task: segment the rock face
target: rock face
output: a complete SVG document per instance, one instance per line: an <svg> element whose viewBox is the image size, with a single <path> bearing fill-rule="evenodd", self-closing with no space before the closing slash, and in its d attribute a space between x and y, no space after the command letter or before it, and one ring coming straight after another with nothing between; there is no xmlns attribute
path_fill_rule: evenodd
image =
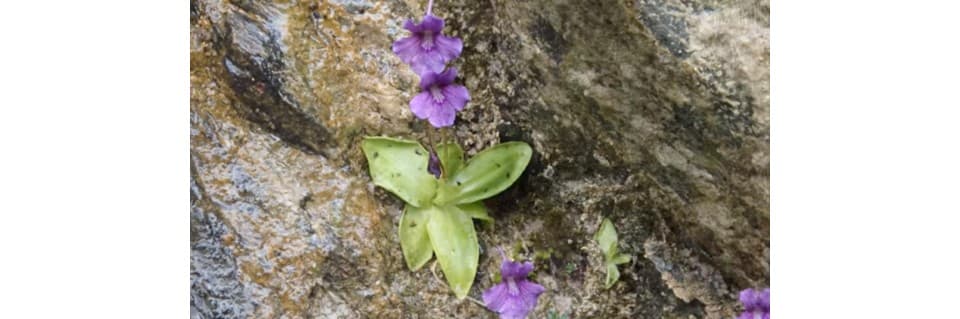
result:
<svg viewBox="0 0 960 319"><path fill-rule="evenodd" d="M534 146L534 159L516 185L486 203L497 226L480 229L480 270L470 295L478 300L483 289L493 285L500 259L490 248L501 246L535 261L535 280L547 288L531 318L545 318L550 311L576 318L729 318L737 315L736 293L743 288L769 286L769 9L768 1L534 1L438 1L433 12L447 21L446 32L464 39L464 52L455 63L473 98L446 136L457 140L472 154L497 142L520 140ZM406 270L396 233L402 202L372 185L358 143L363 136L379 134L427 141L425 122L416 120L406 105L416 90L418 77L390 51L391 42L406 35L402 21L422 16L426 1L315 1L291 2L192 0L191 9L191 318L492 318L496 315L469 301L459 301L429 269ZM620 250L634 258L622 267L620 283L604 291L602 259L591 238L603 217L611 218L620 233Z"/></svg>

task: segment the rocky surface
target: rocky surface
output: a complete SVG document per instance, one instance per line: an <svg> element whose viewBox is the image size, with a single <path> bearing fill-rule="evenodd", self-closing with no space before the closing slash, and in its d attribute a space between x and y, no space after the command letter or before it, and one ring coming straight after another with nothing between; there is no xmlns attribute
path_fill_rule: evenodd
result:
<svg viewBox="0 0 960 319"><path fill-rule="evenodd" d="M471 296L478 299L483 289L493 284L500 258L490 249L499 245L536 261L535 279L548 289L531 317L542 318L551 311L577 318L731 318L737 311L736 292L743 288L769 286L769 6L767 1L701 1L657 0L621 1L438 1L433 12L447 20L446 32L463 38L465 51L455 63L473 98L448 134L472 153L501 141L522 140L533 146L535 157L517 185L486 203L497 224L492 228L480 227L481 265ZM396 233L402 203L371 184L358 143L364 135L386 135L427 140L425 123L415 120L407 105L418 79L390 50L391 42L405 35L403 20L422 16L426 1L238 1L196 0L191 2L191 318L495 318L494 314L467 300L459 301L428 268L414 273L405 268ZM603 216L611 219L619 230L621 251L635 257L621 269L621 282L604 291L602 259L591 238Z"/></svg>

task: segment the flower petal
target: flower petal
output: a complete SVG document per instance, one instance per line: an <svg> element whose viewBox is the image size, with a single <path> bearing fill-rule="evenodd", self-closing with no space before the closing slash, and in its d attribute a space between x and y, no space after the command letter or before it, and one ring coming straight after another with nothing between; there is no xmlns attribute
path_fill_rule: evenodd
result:
<svg viewBox="0 0 960 319"><path fill-rule="evenodd" d="M444 62L450 61L456 58L461 54L463 46L462 40L456 37L448 37L441 34L434 35L434 41L435 45L433 53L438 55L443 58Z"/></svg>
<svg viewBox="0 0 960 319"><path fill-rule="evenodd" d="M541 293L545 290L542 286L525 280L521 280L517 282L518 289L518 293L514 295L509 293L509 288L504 302L501 306L499 312L502 318L525 318L528 313L534 309L537 303L537 299Z"/></svg>
<svg viewBox="0 0 960 319"><path fill-rule="evenodd" d="M416 95L410 102L410 106L411 110L418 118L423 119L430 117L434 114L437 107L434 102L431 96L428 92L423 92Z"/></svg>
<svg viewBox="0 0 960 319"><path fill-rule="evenodd" d="M486 307L491 310L499 313L503 308L505 304L508 300L509 296L508 288L506 283L500 283L490 288L483 292L482 298Z"/></svg>
<svg viewBox="0 0 960 319"><path fill-rule="evenodd" d="M740 292L739 297L740 302L744 305L744 308L748 311L752 311L755 307L757 297L757 293L753 288L749 288Z"/></svg>
<svg viewBox="0 0 960 319"><path fill-rule="evenodd" d="M430 31L436 34L440 33L444 26L444 20L438 17L431 15L425 15L419 26L421 28L421 32L424 31Z"/></svg>
<svg viewBox="0 0 960 319"><path fill-rule="evenodd" d="M454 67L451 67L442 72L437 74L436 83L443 86L453 83L456 78L458 74L458 70Z"/></svg>
<svg viewBox="0 0 960 319"><path fill-rule="evenodd" d="M504 260L501 265L501 277L506 278L510 277L519 280L527 278L525 277L534 269L533 263L529 262L520 263L507 260Z"/></svg>
<svg viewBox="0 0 960 319"><path fill-rule="evenodd" d="M422 91L427 91L432 85L438 85L439 74L436 72L426 71L428 72L419 73L420 77L420 81L419 85Z"/></svg>
<svg viewBox="0 0 960 319"><path fill-rule="evenodd" d="M764 311L769 312L770 306L770 290L771 289L767 288L761 292L759 297L758 304Z"/></svg>
<svg viewBox="0 0 960 319"><path fill-rule="evenodd" d="M520 291L520 295L523 299L524 304L528 311L532 310L537 304L537 298L546 290L543 286L527 280L522 280L517 283Z"/></svg>
<svg viewBox="0 0 960 319"><path fill-rule="evenodd" d="M411 32L422 32L422 28L420 24L418 24L414 23L412 19L407 19L404 23L403 28Z"/></svg>
<svg viewBox="0 0 960 319"><path fill-rule="evenodd" d="M743 305L745 313L753 313L755 312L759 314L765 313L769 313L770 307L770 303L769 288L765 289L761 291L750 288L740 291L739 298Z"/></svg>
<svg viewBox="0 0 960 319"><path fill-rule="evenodd" d="M441 90L446 102L450 104L455 110L459 111L463 109L465 105L470 99L469 92L464 86L454 84L446 86Z"/></svg>
<svg viewBox="0 0 960 319"><path fill-rule="evenodd" d="M435 52L424 51L422 48L418 48L418 54L408 63L417 74L422 74L432 72L437 73L443 71L446 62Z"/></svg>
<svg viewBox="0 0 960 319"><path fill-rule="evenodd" d="M437 106L434 111L429 117L429 121L433 126L438 128L450 126L454 123L456 112L452 105L450 105L448 101L444 101L444 102L438 105Z"/></svg>
<svg viewBox="0 0 960 319"><path fill-rule="evenodd" d="M500 276L504 278L508 277L512 277L516 279L522 279L527 278L527 274L533 271L533 263L528 261L529 262L520 263L507 260L504 260L502 264L500 264Z"/></svg>
<svg viewBox="0 0 960 319"><path fill-rule="evenodd" d="M409 36L411 37L404 38L394 42L392 48L393 52L400 57L403 62L409 64L415 60L421 54L421 50L420 45L421 41L419 37L415 36Z"/></svg>

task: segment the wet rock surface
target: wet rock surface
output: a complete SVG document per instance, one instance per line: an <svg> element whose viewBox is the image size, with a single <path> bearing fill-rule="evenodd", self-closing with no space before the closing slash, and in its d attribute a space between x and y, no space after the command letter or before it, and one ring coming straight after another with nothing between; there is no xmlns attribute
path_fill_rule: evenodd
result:
<svg viewBox="0 0 960 319"><path fill-rule="evenodd" d="M531 317L541 318L551 311L579 318L728 318L737 315L736 292L746 287L769 286L769 6L767 1L637 1L439 1L433 12L447 20L446 32L463 38L465 51L455 63L473 98L446 136L457 139L471 154L501 141L523 140L534 147L534 158L519 183L486 203L497 224L492 228L478 226L481 246L480 272L469 296L479 299L483 289L494 284L500 257L490 249L499 245L536 261L535 280L548 288ZM403 20L422 16L426 1L231 1L197 0L191 1L191 318L495 318L494 314L469 301L458 301L428 267L417 272L406 270L396 234L402 203L371 183L358 142L364 135L386 135L427 141L425 122L415 120L407 105L419 78L390 51L391 42L405 35ZM591 238L603 217L611 218L620 233L620 250L634 258L622 267L620 283L604 291L602 259Z"/></svg>

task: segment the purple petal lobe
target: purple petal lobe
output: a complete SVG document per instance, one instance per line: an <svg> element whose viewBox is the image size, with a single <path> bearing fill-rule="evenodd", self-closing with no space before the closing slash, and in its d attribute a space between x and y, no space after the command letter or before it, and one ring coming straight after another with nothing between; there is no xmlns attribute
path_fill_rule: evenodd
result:
<svg viewBox="0 0 960 319"><path fill-rule="evenodd" d="M449 37L439 34L433 38L434 44L434 49L438 55L442 57L446 61L450 61L456 58L461 54L463 45L461 39L454 37Z"/></svg>
<svg viewBox="0 0 960 319"><path fill-rule="evenodd" d="M420 24L421 32L430 31L436 34L441 32L444 26L444 20L438 17L431 15L426 15L423 19Z"/></svg>
<svg viewBox="0 0 960 319"><path fill-rule="evenodd" d="M762 309L764 309L768 312L769 312L770 306L770 292L769 288L765 288L760 294L759 298L758 303Z"/></svg>
<svg viewBox="0 0 960 319"><path fill-rule="evenodd" d="M501 265L501 276L504 278L510 277L508 278L520 279L525 278L533 269L533 264L529 262L520 263L506 260L504 260Z"/></svg>
<svg viewBox="0 0 960 319"><path fill-rule="evenodd" d="M539 295L545 291L544 287L538 284L531 282L527 280L522 280L517 283L518 285L524 308L528 311L534 309L537 303Z"/></svg>
<svg viewBox="0 0 960 319"><path fill-rule="evenodd" d="M417 74L422 74L430 72L441 72L445 66L445 60L440 56L432 52L424 52L421 47L418 54L408 63Z"/></svg>
<svg viewBox="0 0 960 319"><path fill-rule="evenodd" d="M419 24L415 24L411 19L409 19L404 22L403 28L411 32L420 32L423 30L422 29Z"/></svg>
<svg viewBox="0 0 960 319"><path fill-rule="evenodd" d="M500 283L483 292L482 298L486 306L490 309L497 312L504 307L504 305L507 301L509 296L507 284L503 283Z"/></svg>
<svg viewBox="0 0 960 319"><path fill-rule="evenodd" d="M417 58L420 53L420 42L419 38L415 36L405 38L401 39L393 43L392 49L394 53L398 55L402 61L409 64Z"/></svg>
<svg viewBox="0 0 960 319"><path fill-rule="evenodd" d="M467 89L463 86L457 85L448 85L442 89L442 94L444 95L445 99L455 110L459 111L463 109L466 104L470 99L469 93Z"/></svg>
<svg viewBox="0 0 960 319"><path fill-rule="evenodd" d="M411 110L417 117L421 119L425 119L432 116L435 112L436 107L432 97L428 92L423 92L418 94L411 100L410 104Z"/></svg>
<svg viewBox="0 0 960 319"><path fill-rule="evenodd" d="M441 85L448 85L454 82L458 74L458 70L454 67L451 67L442 72L438 73L436 77L436 84Z"/></svg>
<svg viewBox="0 0 960 319"><path fill-rule="evenodd" d="M444 102L437 106L434 110L433 114L430 114L429 121L433 126L438 128L450 126L454 123L456 110L451 106L450 106L448 102Z"/></svg>
<svg viewBox="0 0 960 319"><path fill-rule="evenodd" d="M435 85L438 85L439 75L437 72L425 72L420 74L420 86L421 90L429 90L429 88Z"/></svg>
<svg viewBox="0 0 960 319"><path fill-rule="evenodd" d="M750 304L752 305L753 299L754 301L755 290L751 288L749 288L744 290L739 293L739 299L741 303L745 305Z"/></svg>

